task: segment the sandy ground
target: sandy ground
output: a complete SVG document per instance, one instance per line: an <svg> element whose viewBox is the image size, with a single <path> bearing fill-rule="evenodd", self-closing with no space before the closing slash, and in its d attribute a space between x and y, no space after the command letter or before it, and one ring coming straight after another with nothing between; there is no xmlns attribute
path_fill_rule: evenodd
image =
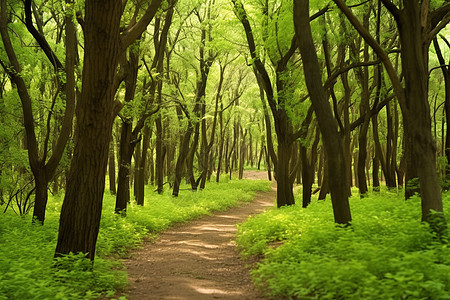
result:
<svg viewBox="0 0 450 300"><path fill-rule="evenodd" d="M145 243L142 249L133 252L131 258L124 261L129 275L130 285L129 289L124 293L128 299L136 300L141 299L190 299L194 300L211 299L237 299L241 300L266 299L254 289L250 278L249 269L245 266L249 263L241 259L233 241L236 231L236 224L245 221L249 216L262 212L269 207L273 206L276 196L276 190L263 193L258 193L255 200L251 203L209 216L184 224L178 225L160 235L156 241ZM254 179L267 179L267 172L246 171L244 177Z"/></svg>

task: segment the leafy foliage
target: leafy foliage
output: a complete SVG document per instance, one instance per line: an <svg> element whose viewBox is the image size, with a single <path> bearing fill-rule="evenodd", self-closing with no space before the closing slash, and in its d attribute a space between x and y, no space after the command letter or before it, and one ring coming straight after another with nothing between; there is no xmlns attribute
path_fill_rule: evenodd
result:
<svg viewBox="0 0 450 300"><path fill-rule="evenodd" d="M400 194L386 191L380 194L373 194L368 198L351 197L351 206L354 219L350 228L337 227L333 222L331 205L330 201L321 202L315 201L305 210L297 206L270 211L252 218L239 226L237 242L244 256L264 254L265 258L252 273L255 283L272 295L278 295L308 299L449 299L450 283L450 249L446 243L440 243L426 223L420 223L420 199L417 197L405 202ZM273 248L271 242L280 240L284 241L283 245ZM447 204L450 196L446 194L444 197Z"/></svg>
<svg viewBox="0 0 450 300"><path fill-rule="evenodd" d="M269 189L269 182L242 180L219 184L210 183L207 189L194 193L184 193L177 198L171 197L169 192L163 195L153 195L146 198L146 206L130 205L128 212L128 217L124 218L114 214L114 197L105 192L103 213L97 247L97 255L94 266L81 254L73 254L59 258L55 261L53 257L57 236L59 213L63 196L50 197L45 226L32 225L29 218L16 216L10 211L0 216L0 299L93 299L103 295L112 296L115 290L125 287L127 283L126 274L120 262L116 260L111 260L111 257L123 257L131 248L135 248L141 244L144 237L149 233L155 234L176 222L183 222L201 215L208 214L215 210L223 210L240 202L252 200L255 191Z"/></svg>

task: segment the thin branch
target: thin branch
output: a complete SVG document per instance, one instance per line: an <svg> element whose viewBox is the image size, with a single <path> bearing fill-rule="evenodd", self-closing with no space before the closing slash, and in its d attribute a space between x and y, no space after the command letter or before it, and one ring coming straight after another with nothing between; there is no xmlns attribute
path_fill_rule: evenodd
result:
<svg viewBox="0 0 450 300"><path fill-rule="evenodd" d="M389 0L381 0L381 1L386 8L393 16L396 21L399 19L400 15L400 11L396 5L392 2Z"/></svg>
<svg viewBox="0 0 450 300"><path fill-rule="evenodd" d="M352 69L361 67L366 66L371 66L376 65L381 63L381 59L377 59L379 60L364 62L359 62L348 65L343 67L337 71L332 74L325 82L324 84L324 88L326 89L330 88L340 74L346 73Z"/></svg>
<svg viewBox="0 0 450 300"><path fill-rule="evenodd" d="M25 17L26 15L25 21L26 27L38 43L51 63L57 71L63 70L63 66L61 62L57 57L46 40L44 36L42 36L34 26L33 23L32 17L31 0L25 0Z"/></svg>

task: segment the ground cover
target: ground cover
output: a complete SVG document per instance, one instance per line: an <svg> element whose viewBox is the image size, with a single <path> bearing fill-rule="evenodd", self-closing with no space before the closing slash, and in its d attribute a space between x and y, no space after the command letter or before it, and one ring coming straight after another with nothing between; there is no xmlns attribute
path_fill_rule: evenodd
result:
<svg viewBox="0 0 450 300"><path fill-rule="evenodd" d="M432 234L428 225L420 222L420 200L417 196L405 202L401 192L385 190L378 194L373 192L369 197L360 199L356 192L350 200L353 218L352 224L348 229L334 225L330 200L322 201L313 200L311 206L305 209L296 206L270 210L265 213L253 217L239 226L237 242L244 256L261 256L265 258L252 273L254 282L268 294L301 299L450 299L450 250L448 244L442 243ZM450 215L450 193L445 193L444 197L447 219L447 223Z"/></svg>
<svg viewBox="0 0 450 300"><path fill-rule="evenodd" d="M128 284L127 276L122 263L114 258L126 256L130 249L137 247L141 244L144 237L155 234L178 222L184 222L212 212L225 209L244 201L252 201L256 191L270 189L268 181L233 180L225 183L208 183L206 190L195 192L183 191L178 198L173 198L168 190L163 196L152 193L153 188L148 188L145 207L130 204L126 218L113 214L115 197L105 192L103 213L97 247L97 255L93 269L90 263L76 255L69 255L58 260L58 268L54 267L53 255L56 243L60 209L63 196L57 195L50 198L44 226L31 225L30 216L19 217L8 211L4 214L0 214L0 299L85 299L96 298L102 295L108 297L113 295L116 290L123 288Z"/></svg>

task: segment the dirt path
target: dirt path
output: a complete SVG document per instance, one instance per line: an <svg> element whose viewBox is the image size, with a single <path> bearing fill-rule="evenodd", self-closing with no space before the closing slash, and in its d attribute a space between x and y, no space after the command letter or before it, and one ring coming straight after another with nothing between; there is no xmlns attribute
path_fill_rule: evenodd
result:
<svg viewBox="0 0 450 300"><path fill-rule="evenodd" d="M255 200L251 203L190 222L186 224L180 224L161 234L154 243L146 243L143 248L133 253L132 258L125 261L131 285L127 292L127 298L132 300L143 299L237 299L242 300L265 299L255 291L250 278L249 271L245 266L246 262L241 260L234 244L233 239L236 232L235 224L245 221L249 215L260 213L274 204L276 193L273 189L271 192L258 193ZM254 179L266 179L266 173L253 171L249 171L243 176Z"/></svg>

